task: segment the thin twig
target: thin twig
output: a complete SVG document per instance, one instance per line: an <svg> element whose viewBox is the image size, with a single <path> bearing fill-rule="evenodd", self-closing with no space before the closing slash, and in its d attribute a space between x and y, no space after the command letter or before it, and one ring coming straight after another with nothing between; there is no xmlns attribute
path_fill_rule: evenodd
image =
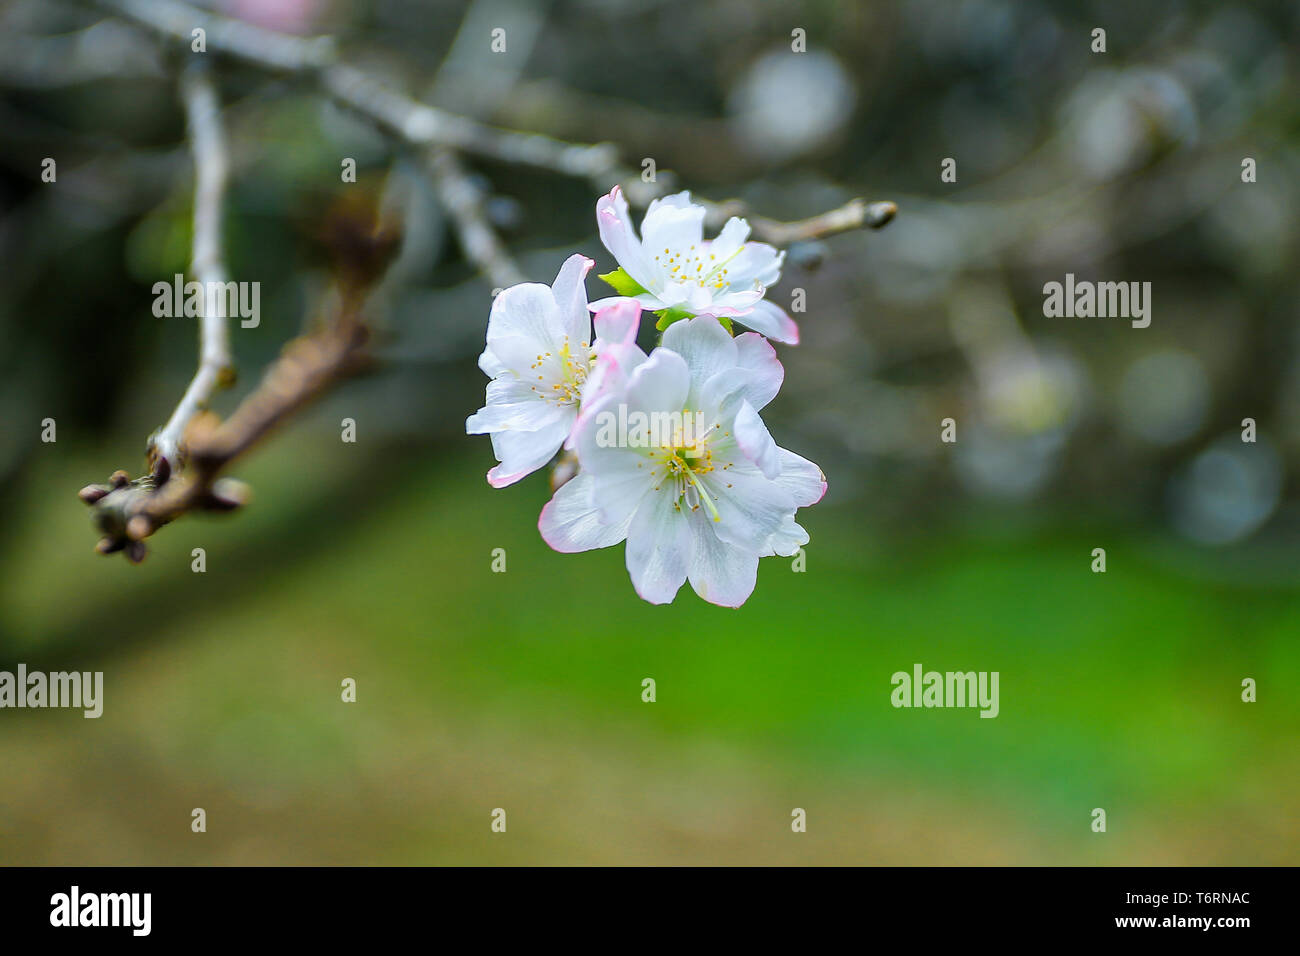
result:
<svg viewBox="0 0 1300 956"><path fill-rule="evenodd" d="M195 59L182 71L181 86L196 177L194 205L191 273L205 291L200 322L200 354L197 372L166 425L154 436L152 454L170 470L179 466L185 430L191 419L207 404L216 389L232 380L229 334L221 290L227 280L222 258L222 208L229 163L221 119L221 105L211 74L203 60Z"/></svg>
<svg viewBox="0 0 1300 956"><path fill-rule="evenodd" d="M483 210L481 192L466 173L454 153L446 149L434 149L430 155L429 166L438 199L451 217L460 243L467 259L478 267L496 288L504 288L525 281L526 277L492 228Z"/></svg>
<svg viewBox="0 0 1300 956"><path fill-rule="evenodd" d="M289 342L280 358L270 366L261 384L242 401L234 413L222 422L212 412L197 416L190 424L186 437L188 452L186 469L167 477L151 473L131 481L124 471L115 472L107 484L91 484L81 490L80 498L95 509L95 519L103 536L96 549L105 554L124 550L129 559L138 563L146 554L144 540L163 525L190 511L232 511L245 503L249 492L242 482L220 477L222 470L336 382L362 369L367 361L368 328L357 316L348 313L316 331Z"/></svg>
<svg viewBox="0 0 1300 956"><path fill-rule="evenodd" d="M892 220L897 212L897 205L889 201L867 202L861 199L854 199L842 206L803 220L784 222L752 214L745 203L733 200L719 203L696 198L707 210L706 219L711 226L717 227L733 216L746 217L755 239L777 246L785 246L798 242L824 238L838 233L864 228L879 229Z"/></svg>
<svg viewBox="0 0 1300 956"><path fill-rule="evenodd" d="M576 145L541 135L494 128L420 102L380 82L363 71L338 60L333 37L302 38L278 32L215 14L176 0L92 0L97 6L190 46L194 29L203 29L206 50L234 57L264 70L316 75L319 88L335 101L362 114L388 132L416 147L444 146L511 164L534 166L573 176L588 177L610 168L617 158L612 144Z"/></svg>
<svg viewBox="0 0 1300 956"><path fill-rule="evenodd" d="M92 0L101 7L188 45L195 27L205 29L207 48L264 69L314 75L321 90L336 102L363 115L390 134L417 148L443 147L509 164L529 166L587 180L603 192L620 183L632 204L641 207L670 190L670 178L661 175L662 182L648 183L619 163L617 149L610 143L574 144L539 134L494 127L430 106L385 85L363 71L338 60L334 42L330 37L300 38L222 17L175 0ZM749 220L756 238L778 244L821 237L854 228L879 228L891 221L895 208L892 203L864 203L857 199L841 209L789 224L755 217ZM735 202L715 203L696 197L709 211L709 224L719 226L744 205Z"/></svg>
<svg viewBox="0 0 1300 956"><path fill-rule="evenodd" d="M213 501L215 480L225 467L256 444L259 440L326 390L333 383L354 373L365 364L368 328L354 316L345 316L323 329L290 342L279 359L270 366L260 386L244 398L231 417L218 423L213 415L196 420L188 436L189 463L184 473L145 499L126 525L127 536L139 541L167 522L194 508L229 509L243 502L215 488L217 501Z"/></svg>

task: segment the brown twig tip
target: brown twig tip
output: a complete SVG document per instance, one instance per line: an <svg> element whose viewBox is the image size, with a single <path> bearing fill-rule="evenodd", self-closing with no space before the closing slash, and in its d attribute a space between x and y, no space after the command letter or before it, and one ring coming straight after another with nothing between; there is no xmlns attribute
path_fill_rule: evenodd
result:
<svg viewBox="0 0 1300 956"><path fill-rule="evenodd" d="M894 219L898 211L897 204L891 201L877 201L867 205L864 214L864 225L873 229L882 228Z"/></svg>
<svg viewBox="0 0 1300 956"><path fill-rule="evenodd" d="M109 493L109 489L101 485L94 484L90 484L79 490L78 495L82 501L88 505L93 505L104 497Z"/></svg>

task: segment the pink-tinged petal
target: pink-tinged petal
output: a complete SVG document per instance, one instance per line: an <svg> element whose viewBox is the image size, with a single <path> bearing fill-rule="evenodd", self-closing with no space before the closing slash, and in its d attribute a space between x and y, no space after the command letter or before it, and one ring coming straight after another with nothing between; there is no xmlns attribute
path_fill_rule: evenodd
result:
<svg viewBox="0 0 1300 956"><path fill-rule="evenodd" d="M742 453L769 479L774 479L780 474L782 465L778 447L759 415L747 401L743 400L734 420L733 431L738 445Z"/></svg>
<svg viewBox="0 0 1300 956"><path fill-rule="evenodd" d="M589 311L598 312L615 305L624 300L630 298L638 303L645 311L656 311L669 306L654 293L644 293L633 297L614 296L600 299L590 303L588 307Z"/></svg>
<svg viewBox="0 0 1300 956"><path fill-rule="evenodd" d="M711 261L722 263L729 263L744 245L750 233L750 227L745 219L733 217L727 221L720 233L710 244L707 252L715 258Z"/></svg>
<svg viewBox="0 0 1300 956"><path fill-rule="evenodd" d="M635 344L640 322L640 306L634 299L620 297L609 308L603 309L594 317L596 362L588 375L582 394L582 410L579 415L579 422L565 447L575 448L577 431L599 399L613 390L625 387L631 372L646 360L646 354Z"/></svg>
<svg viewBox="0 0 1300 956"><path fill-rule="evenodd" d="M690 538L685 517L676 507L671 495L659 493L647 495L632 517L627 533L626 565L634 587L640 597L653 604L671 603L686 578Z"/></svg>
<svg viewBox="0 0 1300 956"><path fill-rule="evenodd" d="M780 472L776 482L790 493L796 505L806 507L816 504L821 500L827 489L827 482L823 472L816 464L784 448L779 448Z"/></svg>
<svg viewBox="0 0 1300 956"><path fill-rule="evenodd" d="M634 233L627 202L619 186L615 186L609 194L598 200L596 209L599 234L604 245L624 270L644 288L651 288L655 275L641 242Z"/></svg>
<svg viewBox="0 0 1300 956"><path fill-rule="evenodd" d="M795 521L793 517L787 515L784 519L780 528L770 538L762 556L793 556L804 545L810 540L806 530Z"/></svg>
<svg viewBox="0 0 1300 956"><path fill-rule="evenodd" d="M608 525L601 522L592 501L593 483L590 475L580 471L575 477L563 485L543 508L539 518L539 531L548 545L558 552L573 553L612 546L626 539L629 520L617 525Z"/></svg>
<svg viewBox="0 0 1300 956"><path fill-rule="evenodd" d="M614 344L625 344L634 343L639 329L641 313L641 305L633 298L619 298L611 305L598 311L592 319L598 341Z"/></svg>
<svg viewBox="0 0 1300 956"><path fill-rule="evenodd" d="M599 350L596 361L583 387L581 404L577 422L565 445L566 449L576 449L579 432L602 406L601 400L612 393L620 393L625 389L631 373L647 360L646 354L634 343L604 343L598 341Z"/></svg>
<svg viewBox="0 0 1300 956"><path fill-rule="evenodd" d="M714 524L701 512L694 512L689 524L691 538L688 576L692 587L700 598L712 604L727 607L740 608L752 593L756 584L758 552L735 547L721 540L714 532Z"/></svg>
<svg viewBox="0 0 1300 956"><path fill-rule="evenodd" d="M752 329L776 341L788 344L799 344L799 332L796 323L779 307L769 301L764 300L755 304L751 312L738 317L738 321Z"/></svg>
<svg viewBox="0 0 1300 956"><path fill-rule="evenodd" d="M745 393L745 398L757 410L761 410L776 396L783 382L784 370L771 343L763 336L754 332L746 332L734 337L737 353L737 365L753 373L752 383Z"/></svg>
<svg viewBox="0 0 1300 956"><path fill-rule="evenodd" d="M713 317L696 317L674 323L665 330L662 340L663 347L681 355L690 371L692 382L698 385L707 381L719 372L736 366L738 359L737 346L732 336Z"/></svg>
<svg viewBox="0 0 1300 956"><path fill-rule="evenodd" d="M575 416L571 409L545 426L534 431L495 431L490 434L494 452L500 463L487 474L488 482L495 488L504 487L517 481L548 463L564 442Z"/></svg>
<svg viewBox="0 0 1300 956"><path fill-rule="evenodd" d="M563 263L556 277L552 290L565 331L575 346L579 343L591 341L586 289L584 282L586 276L593 266L595 261L579 254L574 254Z"/></svg>

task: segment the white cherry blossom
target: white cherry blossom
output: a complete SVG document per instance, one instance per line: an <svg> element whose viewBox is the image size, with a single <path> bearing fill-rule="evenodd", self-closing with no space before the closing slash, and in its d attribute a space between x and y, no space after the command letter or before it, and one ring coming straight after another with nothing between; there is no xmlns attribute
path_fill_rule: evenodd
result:
<svg viewBox="0 0 1300 956"><path fill-rule="evenodd" d="M778 392L784 373L771 345L760 334L746 333L734 338L710 317L675 322L664 332L663 345L586 407L573 435L581 471L555 493L541 514L538 527L550 547L565 553L611 546L626 540L626 564L637 593L650 603L670 603L686 580L705 601L725 606L740 607L754 590L759 556L793 554L809 537L795 519L796 509L819 502L827 485L818 466L774 443L758 413ZM699 413L706 424L703 433L682 440L677 432L656 441L611 440L606 426L619 408L625 417L677 414L682 421Z"/></svg>
<svg viewBox="0 0 1300 956"><path fill-rule="evenodd" d="M691 202L689 191L651 201L642 223L640 238L634 233L628 203L618 186L597 202L598 229L604 246L614 255L622 269L643 290L634 296L649 311L676 310L690 315L732 318L776 341L797 345L799 334L795 322L778 306L763 298L767 289L779 280L784 254L766 243L747 241L751 229L744 219L731 217L714 240L703 239L704 207ZM601 300L591 305L593 311L605 307L612 300Z"/></svg>
<svg viewBox="0 0 1300 956"><path fill-rule="evenodd" d="M611 353L610 369L631 366L637 350L634 342L641 309L629 300L598 312L593 323L600 339L594 342L584 283L593 261L577 254L564 262L552 286L527 282L501 291L494 300L488 323L486 347L478 366L492 378L486 389L486 405L465 421L468 434L489 434L499 463L488 472L488 483L497 488L514 483L549 462L571 435L598 351L607 346Z"/></svg>

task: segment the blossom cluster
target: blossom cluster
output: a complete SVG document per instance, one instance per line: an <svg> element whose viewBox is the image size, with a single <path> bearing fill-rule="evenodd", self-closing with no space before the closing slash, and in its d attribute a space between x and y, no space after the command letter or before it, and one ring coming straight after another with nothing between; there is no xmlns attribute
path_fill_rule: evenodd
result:
<svg viewBox="0 0 1300 956"><path fill-rule="evenodd" d="M547 544L564 553L626 544L626 566L638 595L653 604L669 603L687 580L704 601L736 608L745 602L755 587L759 557L794 554L810 539L794 518L798 509L817 503L826 491L826 480L817 465L775 444L759 414L783 385L784 370L770 341L797 344L797 325L764 294L779 278L784 255L765 243L750 241L746 220L732 217L713 240L703 239L705 210L685 192L651 202L636 235L622 191L616 187L596 204L599 235L620 268L602 277L618 295L588 303L584 281L594 262L578 254L564 261L552 286L527 282L501 291L493 302L480 367L490 378L485 406L466 420L467 433L490 435L498 463L486 476L493 487L510 485L545 465L563 448L577 458L577 474L559 487L540 513L539 529ZM643 310L654 313L661 339L648 356L637 344ZM736 334L736 323L753 330Z"/></svg>

